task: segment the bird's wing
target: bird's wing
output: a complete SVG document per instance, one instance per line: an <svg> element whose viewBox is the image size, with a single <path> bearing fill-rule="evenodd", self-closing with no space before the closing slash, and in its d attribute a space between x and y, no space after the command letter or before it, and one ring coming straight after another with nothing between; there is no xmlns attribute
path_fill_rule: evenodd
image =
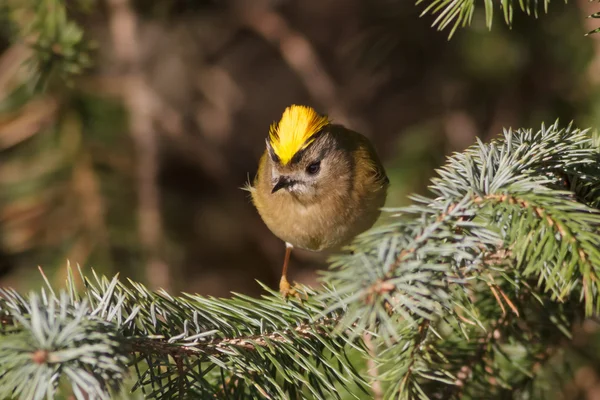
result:
<svg viewBox="0 0 600 400"><path fill-rule="evenodd" d="M381 161L371 141L361 134L354 132L358 137L359 147L361 151L358 153L364 158L364 162L368 163L369 166L368 171L375 183L385 186L389 185L389 179Z"/></svg>

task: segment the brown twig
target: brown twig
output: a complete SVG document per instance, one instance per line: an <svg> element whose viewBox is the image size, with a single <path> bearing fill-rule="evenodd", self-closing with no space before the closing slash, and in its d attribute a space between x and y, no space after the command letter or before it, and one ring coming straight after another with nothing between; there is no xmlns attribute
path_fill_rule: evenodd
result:
<svg viewBox="0 0 600 400"><path fill-rule="evenodd" d="M496 290L495 285L491 284L492 283L487 282L487 284L489 287L496 300L502 311L503 316L506 316L506 310L500 297L497 291Z"/></svg>
<svg viewBox="0 0 600 400"><path fill-rule="evenodd" d="M129 340L129 344L133 352L146 353L152 352L179 358L186 356L196 357L207 355L222 355L227 354L223 351L230 347L239 347L249 350L253 350L257 347L265 347L269 346L273 343L290 343L293 341L287 336L293 333L293 336L301 336L307 338L314 337L315 333L324 334L326 333L323 326L336 326L339 321L337 318L326 318L320 321L319 325L304 323L280 332L271 332L258 335L219 338L205 343L199 343L187 345L173 344L167 343L166 341L142 337Z"/></svg>
<svg viewBox="0 0 600 400"><path fill-rule="evenodd" d="M376 346L372 339L371 334L366 331L363 335L363 340L367 349L368 355L369 356L367 360L368 373L371 379L371 387L373 396L373 400L379 400L383 399L383 390L381 382L379 378L378 366L376 361L377 353Z"/></svg>
<svg viewBox="0 0 600 400"><path fill-rule="evenodd" d="M495 282L494 278L492 274L488 274L491 282L487 282L488 286L489 286L501 307L504 315L506 315L506 311L502 301L498 295L498 293L500 294L506 303L511 309L514 314L518 317L520 315L518 310L514 303L510 299L505 293Z"/></svg>

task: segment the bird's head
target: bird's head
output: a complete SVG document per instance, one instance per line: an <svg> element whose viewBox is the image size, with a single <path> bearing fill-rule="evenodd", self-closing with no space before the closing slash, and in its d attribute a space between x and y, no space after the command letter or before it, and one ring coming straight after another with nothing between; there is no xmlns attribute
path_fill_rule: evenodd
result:
<svg viewBox="0 0 600 400"><path fill-rule="evenodd" d="M349 171L348 158L339 144L330 133L332 126L327 116L318 114L312 107L293 105L285 110L280 121L272 124L267 142L267 150L271 168L271 181L273 194L283 191L290 193L299 199L309 201L313 198L321 195L335 184L336 179L342 181Z"/></svg>

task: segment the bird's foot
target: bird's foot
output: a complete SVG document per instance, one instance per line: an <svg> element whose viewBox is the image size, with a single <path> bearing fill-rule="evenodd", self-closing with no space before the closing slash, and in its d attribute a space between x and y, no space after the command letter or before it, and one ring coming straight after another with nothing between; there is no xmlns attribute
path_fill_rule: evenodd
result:
<svg viewBox="0 0 600 400"><path fill-rule="evenodd" d="M280 293L284 299L288 299L290 295L295 297L302 302L302 298L299 292L290 284L286 278L282 276L281 281L280 279L279 289Z"/></svg>

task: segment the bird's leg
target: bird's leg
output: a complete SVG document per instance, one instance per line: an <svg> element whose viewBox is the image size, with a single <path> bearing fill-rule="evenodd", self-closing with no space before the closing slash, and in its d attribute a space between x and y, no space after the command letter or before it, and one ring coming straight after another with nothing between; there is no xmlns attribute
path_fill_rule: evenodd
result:
<svg viewBox="0 0 600 400"><path fill-rule="evenodd" d="M283 267L282 274L279 286L280 292L283 297L286 298L290 295L296 295L296 290L292 288L290 284L287 279L287 271L290 258L293 247L290 243L286 243L286 249Z"/></svg>

